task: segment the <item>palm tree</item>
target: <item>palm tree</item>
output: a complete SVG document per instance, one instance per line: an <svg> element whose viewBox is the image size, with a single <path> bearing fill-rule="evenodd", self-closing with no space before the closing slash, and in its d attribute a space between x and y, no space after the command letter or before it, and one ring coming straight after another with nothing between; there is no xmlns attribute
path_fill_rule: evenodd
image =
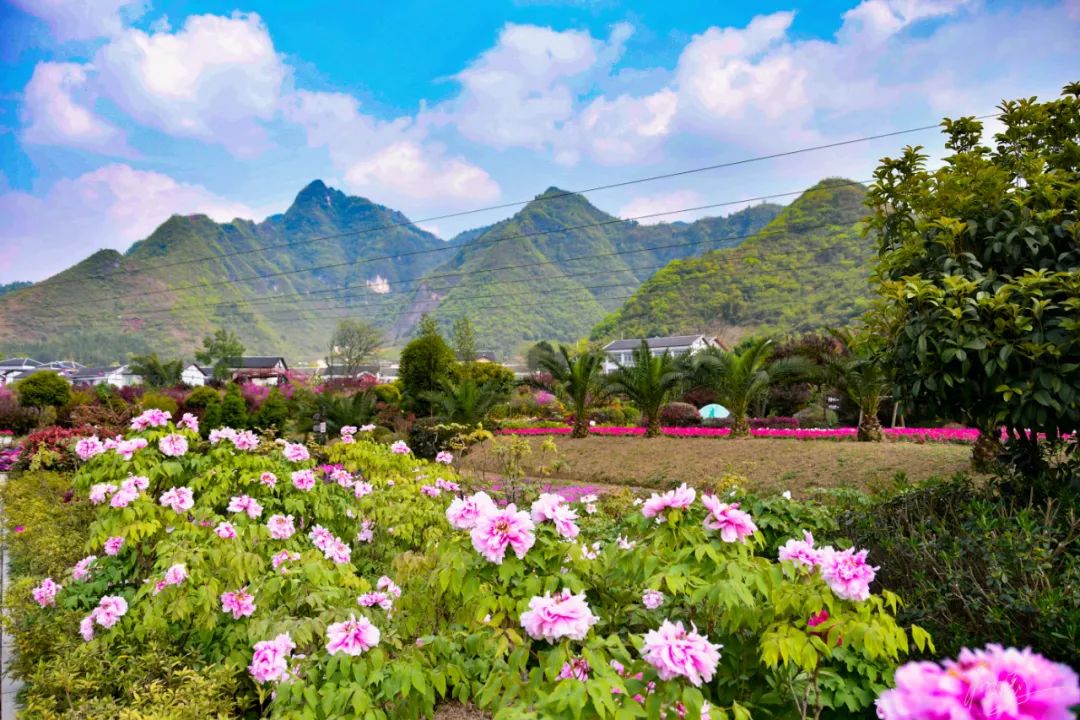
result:
<svg viewBox="0 0 1080 720"><path fill-rule="evenodd" d="M373 392L367 391L362 391L349 396L335 396L327 393L322 395L318 404L319 409L327 424L327 432L331 434L337 434L341 427L350 425L359 426L372 422L377 414L377 398Z"/></svg>
<svg viewBox="0 0 1080 720"><path fill-rule="evenodd" d="M549 352L543 354L537 359L540 370L550 374L558 392L564 396L574 413L574 422L571 438L585 438L588 433L588 408L604 390L601 380L602 357L594 351L586 351L573 356L568 346L560 345L557 353Z"/></svg>
<svg viewBox="0 0 1080 720"><path fill-rule="evenodd" d="M883 441L883 434L878 415L882 401L888 393L891 383L889 375L882 363L854 349L851 355L830 360L827 366L827 371L834 384L845 392L860 411L857 440L862 441Z"/></svg>
<svg viewBox="0 0 1080 720"><path fill-rule="evenodd" d="M642 340L640 347L633 352L631 365L625 366L619 364L617 368L609 377L608 386L611 391L625 394L640 411L646 422L646 437L654 437L660 435L660 410L679 385L682 379L677 359L665 351L662 355L652 355L646 341Z"/></svg>
<svg viewBox="0 0 1080 720"><path fill-rule="evenodd" d="M749 411L752 404L767 393L771 385L770 366L769 361L772 349L772 340L762 339L753 342L740 351L725 351L719 348L709 348L694 357L698 375L717 392L717 400L729 410L732 420L731 437L741 437L749 434Z"/></svg>
<svg viewBox="0 0 1080 720"><path fill-rule="evenodd" d="M470 378L457 382L446 378L439 380L440 390L426 391L420 396L432 403L433 415L445 422L459 423L464 425L475 426L481 423L491 408L502 399L501 394L493 384L487 383L479 384Z"/></svg>

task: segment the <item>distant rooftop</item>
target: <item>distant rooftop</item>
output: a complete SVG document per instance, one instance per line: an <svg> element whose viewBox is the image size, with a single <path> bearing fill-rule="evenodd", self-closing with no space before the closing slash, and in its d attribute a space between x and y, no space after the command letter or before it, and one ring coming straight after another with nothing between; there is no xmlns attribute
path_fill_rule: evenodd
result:
<svg viewBox="0 0 1080 720"><path fill-rule="evenodd" d="M687 335L647 338L646 342L650 350L655 350L688 347L705 336L698 334L696 335ZM641 337L631 339L622 339L611 342L603 348L604 352L633 350L639 347L641 343Z"/></svg>

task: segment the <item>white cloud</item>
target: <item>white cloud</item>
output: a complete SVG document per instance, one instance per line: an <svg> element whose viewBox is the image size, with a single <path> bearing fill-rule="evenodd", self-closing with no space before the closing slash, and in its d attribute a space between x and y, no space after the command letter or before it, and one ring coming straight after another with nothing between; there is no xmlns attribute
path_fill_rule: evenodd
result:
<svg viewBox="0 0 1080 720"><path fill-rule="evenodd" d="M400 141L386 147L375 154L352 165L345 174L346 186L352 190L369 194L373 191L389 192L404 197L426 200L462 200L481 202L497 199L500 195L499 186L485 171L459 157L445 157L437 147L422 147L418 142Z"/></svg>
<svg viewBox="0 0 1080 720"><path fill-rule="evenodd" d="M89 40L118 34L124 26L124 21L139 17L144 11L147 4L144 0L10 0L16 7L44 21L55 38L62 42L70 40Z"/></svg>
<svg viewBox="0 0 1080 720"><path fill-rule="evenodd" d="M644 225L692 220L694 218L689 213L673 213L672 211L681 210L705 204L700 195L694 190L684 189L636 197L620 207L616 215L623 219L638 218L637 222ZM656 217L642 217L654 214Z"/></svg>
<svg viewBox="0 0 1080 720"><path fill-rule="evenodd" d="M108 247L123 251L135 241L144 238L172 214L205 214L218 221L226 221L238 217L253 217L248 206L219 197L200 185L181 182L161 173L138 170L124 164L109 164L81 176L56 182L42 198L22 192L0 193L0 215L6 219L0 229L0 245L9 255L5 263L0 263L0 280L37 280L63 269L102 248Z"/></svg>
<svg viewBox="0 0 1080 720"><path fill-rule="evenodd" d="M143 124L177 136L195 138L220 145L240 157L256 154L268 144L262 123L276 117L282 92L290 78L290 71L276 51L268 31L258 15L237 13L229 17L206 15L188 17L181 29L174 33L163 30L149 33L129 28L97 51L94 60L97 87L128 115Z"/></svg>
<svg viewBox="0 0 1080 720"><path fill-rule="evenodd" d="M21 136L26 143L60 145L118 155L130 155L123 133L117 128L96 114L91 107L92 99L87 91L87 70L85 66L73 63L40 62L36 66L23 95L22 117L28 124Z"/></svg>

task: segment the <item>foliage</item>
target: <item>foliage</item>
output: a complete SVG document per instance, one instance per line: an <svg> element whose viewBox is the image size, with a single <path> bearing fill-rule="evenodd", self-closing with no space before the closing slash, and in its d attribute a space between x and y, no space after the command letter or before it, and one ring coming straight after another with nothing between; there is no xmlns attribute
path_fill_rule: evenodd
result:
<svg viewBox="0 0 1080 720"><path fill-rule="evenodd" d="M36 426L38 419L38 413L32 408L21 406L11 392L6 387L0 386L0 429L9 430L18 435L25 434Z"/></svg>
<svg viewBox="0 0 1080 720"><path fill-rule="evenodd" d="M197 410L204 410L211 403L220 400L220 394L218 390L209 386L201 386L194 389L185 400L184 405L186 409Z"/></svg>
<svg viewBox="0 0 1080 720"><path fill-rule="evenodd" d="M70 477L52 471L23 472L12 477L0 487L0 497L5 508L4 523L6 529L5 544L10 563L9 570L13 575L60 576L82 556L88 527L95 513L94 508L83 498L79 498L70 493L71 485ZM22 531L14 532L20 526Z"/></svg>
<svg viewBox="0 0 1080 720"><path fill-rule="evenodd" d="M666 351L659 355L653 356L646 341L642 340L640 346L633 351L631 364L624 366L620 364L605 380L610 391L625 395L640 411L646 426L646 437L653 437L660 434L660 409L674 393L681 381L678 361Z"/></svg>
<svg viewBox="0 0 1080 720"><path fill-rule="evenodd" d="M701 425L703 423L697 408L692 404L681 402L671 402L664 405L660 411L660 421L663 426L680 427Z"/></svg>
<svg viewBox="0 0 1080 720"><path fill-rule="evenodd" d="M51 470L70 470L76 466L77 460L72 447L75 438L86 434L91 428L65 428L51 426L36 431L27 436L23 442L24 451L21 455L17 466L19 470L29 469L34 470L44 469Z"/></svg>
<svg viewBox="0 0 1080 720"><path fill-rule="evenodd" d="M400 357L399 377L403 393L412 407L425 414L430 414L431 404L424 397L424 393L438 391L440 381L447 377L455 361L453 352L439 334L422 334L403 348Z"/></svg>
<svg viewBox="0 0 1080 720"><path fill-rule="evenodd" d="M249 418L247 410L247 404L243 396L240 384L232 383L228 387L221 401L220 410L220 424L228 427L243 428L247 427L249 423Z"/></svg>
<svg viewBox="0 0 1080 720"><path fill-rule="evenodd" d="M279 389L273 388L259 407L251 419L253 425L258 428L284 430L290 417L290 405Z"/></svg>
<svg viewBox="0 0 1080 720"><path fill-rule="evenodd" d="M466 380L471 380L479 385L490 385L501 395L509 395L517 381L512 370L501 363L493 362L459 362L451 366L450 373L451 378L458 382Z"/></svg>
<svg viewBox="0 0 1080 720"><path fill-rule="evenodd" d="M234 333L224 328L219 328L214 333L203 338L202 349L195 352L195 358L199 362L212 367L214 380L221 382L228 380L231 374L231 369L238 367L245 350L244 345Z"/></svg>
<svg viewBox="0 0 1080 720"><path fill-rule="evenodd" d="M139 400L139 407L144 410L154 408L164 410L173 415L177 412L179 405L176 400L168 395L158 392L146 392Z"/></svg>
<svg viewBox="0 0 1080 720"><path fill-rule="evenodd" d="M162 362L156 352L144 355L137 355L132 357L129 366L132 373L142 378L143 384L151 388L161 388L174 386L180 384L184 366L183 359L178 359Z"/></svg>
<svg viewBox="0 0 1080 720"><path fill-rule="evenodd" d="M572 411L574 419L573 437L580 438L586 436L588 431L588 411L605 391L601 376L603 360L599 353L587 350L573 355L566 345L560 345L557 353L542 355L538 360L539 368L550 377L553 386Z"/></svg>
<svg viewBox="0 0 1080 720"><path fill-rule="evenodd" d="M1034 98L1003 102L994 147L982 145L983 124L969 117L942 122L950 153L941 169L926 170L926 155L911 146L898 158L883 159L868 198L875 212L868 226L880 239L878 272L883 300L873 318L878 334L888 339L887 351L898 371L896 387L909 401L945 416L957 417L988 431L1004 426L1036 456L1037 432L1053 437L1080 429L1080 248L1078 241L1080 202L1080 84L1072 84L1058 100L1038 104Z"/></svg>
<svg viewBox="0 0 1080 720"><path fill-rule="evenodd" d="M939 652L951 656L964 646L974 647L993 642L1019 647L1032 646L1044 654L1075 667L1080 666L1080 582L1080 502L1074 493L1055 499L1034 499L1025 491L1013 493L996 481L980 486L962 475L951 479L908 488L894 495L869 500L858 498L840 518L840 532L864 548L881 564L880 579L885 586L895 589L906 600L897 617L903 622L915 622L929 629Z"/></svg>
<svg viewBox="0 0 1080 720"><path fill-rule="evenodd" d="M729 410L732 420L732 436L745 436L749 429L747 420L753 403L761 398L768 392L770 385L770 375L768 365L772 343L769 339L762 339L753 342L740 351L725 351L719 348L708 348L692 357L694 369L699 376L699 383L709 385L715 390L718 402Z"/></svg>
<svg viewBox="0 0 1080 720"><path fill-rule="evenodd" d="M71 398L71 385L56 372L37 372L19 381L14 385L20 404L26 407L42 408L47 407L59 407L65 405Z"/></svg>
<svg viewBox="0 0 1080 720"><path fill-rule="evenodd" d="M358 392L347 396L333 396L323 395L318 406L322 417L327 422L327 433L333 435L338 434L343 426L361 426L371 423L376 417L378 400L373 392Z"/></svg>
<svg viewBox="0 0 1080 720"><path fill-rule="evenodd" d="M555 347L549 342L545 340L531 345L527 351L525 356L527 369L531 372L536 372L542 370L541 361L545 356L556 353Z"/></svg>
<svg viewBox="0 0 1080 720"><path fill-rule="evenodd" d="M454 321L451 334L452 346L458 360L464 363L473 362L477 359L477 341L475 331L467 315L462 315Z"/></svg>
<svg viewBox="0 0 1080 720"><path fill-rule="evenodd" d="M331 339L329 355L326 362L330 366L340 366L347 377L351 377L357 374L361 367L372 359L384 343L384 335L382 330L369 322L348 318L340 321Z"/></svg>
<svg viewBox="0 0 1080 720"><path fill-rule="evenodd" d="M430 403L431 414L442 422L455 423L470 427L474 427L480 424L494 405L505 399L505 395L498 386L493 383L479 384L470 378L457 382L443 377L439 382L439 390L423 392L420 396Z"/></svg>

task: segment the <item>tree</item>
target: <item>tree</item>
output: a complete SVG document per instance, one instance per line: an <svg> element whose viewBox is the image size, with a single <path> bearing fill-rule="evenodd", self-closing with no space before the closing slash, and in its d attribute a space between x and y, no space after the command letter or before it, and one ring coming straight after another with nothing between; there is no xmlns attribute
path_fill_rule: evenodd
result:
<svg viewBox="0 0 1080 720"><path fill-rule="evenodd" d="M230 385L221 401L220 422L222 426L240 429L247 427L248 421L247 405L243 396L239 385L234 383Z"/></svg>
<svg viewBox="0 0 1080 720"><path fill-rule="evenodd" d="M353 377L358 373L361 366L370 361L381 347L384 341L383 331L368 322L354 319L345 319L340 321L331 339L330 355L327 359L327 366L340 365L346 377Z"/></svg>
<svg viewBox="0 0 1080 720"><path fill-rule="evenodd" d="M213 335L204 337L203 342L203 349L196 352L195 356L197 361L213 368L213 379L220 381L225 381L229 379L231 369L239 366L245 350L244 346L235 334L230 331L219 328Z"/></svg>
<svg viewBox="0 0 1080 720"><path fill-rule="evenodd" d="M469 319L465 314L455 319L452 330L452 344L458 360L464 362L473 362L477 356L476 335L473 327Z"/></svg>
<svg viewBox="0 0 1080 720"><path fill-rule="evenodd" d="M71 387L68 381L55 372L47 371L40 371L14 383L20 404L26 407L44 408L49 407L59 407L64 405L71 399Z"/></svg>
<svg viewBox="0 0 1080 720"><path fill-rule="evenodd" d="M432 336L441 336L437 323L433 317L427 313L423 313L419 321L417 327L417 337Z"/></svg>
<svg viewBox="0 0 1080 720"><path fill-rule="evenodd" d="M834 386L844 391L860 411L857 439L861 441L883 441L883 435L878 415L882 401L888 395L891 384L891 376L882 359L882 353L875 350L878 336L870 334L855 335L846 331L837 331L834 335L849 352L826 358L825 373Z"/></svg>
<svg viewBox="0 0 1080 720"><path fill-rule="evenodd" d="M432 404L432 413L441 421L474 427L482 422L490 409L505 397L492 383L477 383L469 378L456 382L448 378L440 379L439 390L423 392L423 397Z"/></svg>
<svg viewBox="0 0 1080 720"><path fill-rule="evenodd" d="M171 387L180 384L183 370L183 359L178 359L165 362L160 361L156 353L133 356L129 364L132 373L142 378L144 385L151 388Z"/></svg>
<svg viewBox="0 0 1080 720"><path fill-rule="evenodd" d="M278 389L274 387L260 406L253 417L255 427L265 429L274 428L280 431L284 430L290 415L288 402Z"/></svg>
<svg viewBox="0 0 1080 720"><path fill-rule="evenodd" d="M538 360L538 369L551 375L557 391L574 410L574 423L571 437L576 438L586 437L588 433L588 410L590 406L604 390L601 373L603 360L599 353L587 351L574 355L566 345L560 345L558 353L550 352L540 356Z"/></svg>
<svg viewBox="0 0 1080 720"><path fill-rule="evenodd" d="M406 345L400 356L399 378L404 393L408 400L419 412L426 413L431 409L430 402L423 397L426 392L438 390L442 379L447 377L455 362L454 353L437 333L421 335Z"/></svg>
<svg viewBox="0 0 1080 720"><path fill-rule="evenodd" d="M534 372L541 369L541 360L546 356L554 354L557 350L547 341L540 341L529 348L526 354L526 365L529 371Z"/></svg>
<svg viewBox="0 0 1080 720"><path fill-rule="evenodd" d="M1080 429L1080 242L1080 82L1065 87L1065 97L1042 104L1032 99L1003 102L999 119L1005 129L995 135L994 148L982 145L982 124L969 117L942 122L950 154L941 168L930 171L920 147L907 147L900 158L882 160L868 197L873 210L867 229L879 239L878 277L882 299L869 318L896 370L895 389L910 404L918 403L921 410L967 421L983 432L972 459L980 466L993 458L995 441L1004 427L1030 469L1041 464L1040 433L1056 444L1064 434Z"/></svg>
<svg viewBox="0 0 1080 720"><path fill-rule="evenodd" d="M640 411L646 423L646 437L654 437L660 435L660 410L681 383L681 375L678 368L678 361L666 351L659 355L653 356L646 341L642 340L641 345L633 351L631 364L627 366L619 364L614 372L608 377L608 388L612 391L624 394Z"/></svg>

